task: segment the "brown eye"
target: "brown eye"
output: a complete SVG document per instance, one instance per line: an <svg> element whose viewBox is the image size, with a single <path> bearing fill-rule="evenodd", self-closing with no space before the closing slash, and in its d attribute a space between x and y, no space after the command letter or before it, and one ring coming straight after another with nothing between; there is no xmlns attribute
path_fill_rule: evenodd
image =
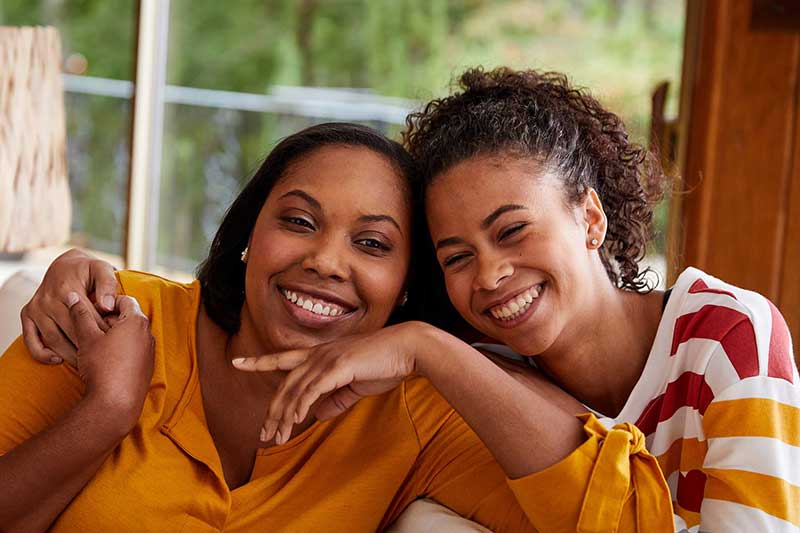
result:
<svg viewBox="0 0 800 533"><path fill-rule="evenodd" d="M361 239L355 242L364 247L382 251L387 252L391 250L391 248L382 242L376 239L366 238L368 239Z"/></svg>
<svg viewBox="0 0 800 533"><path fill-rule="evenodd" d="M313 224L309 221L304 218L300 217L282 217L281 221L282 220L288 224L293 226L297 226L313 230L315 228Z"/></svg>
<svg viewBox="0 0 800 533"><path fill-rule="evenodd" d="M521 223L523 224L518 224L511 227L503 231L500 236L499 240L503 240L517 233L528 224Z"/></svg>
<svg viewBox="0 0 800 533"><path fill-rule="evenodd" d="M453 266L464 259L469 255L465 254L456 254L445 259L443 263L445 267Z"/></svg>

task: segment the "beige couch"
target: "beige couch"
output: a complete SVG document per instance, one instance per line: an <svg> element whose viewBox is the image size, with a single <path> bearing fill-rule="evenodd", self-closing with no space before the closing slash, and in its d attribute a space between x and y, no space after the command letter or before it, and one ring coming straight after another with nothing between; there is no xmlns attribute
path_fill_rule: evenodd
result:
<svg viewBox="0 0 800 533"><path fill-rule="evenodd" d="M7 279L0 287L0 356L7 348L21 333L20 313L22 306L28 302L35 291L44 273L45 269L30 268L18 271Z"/></svg>

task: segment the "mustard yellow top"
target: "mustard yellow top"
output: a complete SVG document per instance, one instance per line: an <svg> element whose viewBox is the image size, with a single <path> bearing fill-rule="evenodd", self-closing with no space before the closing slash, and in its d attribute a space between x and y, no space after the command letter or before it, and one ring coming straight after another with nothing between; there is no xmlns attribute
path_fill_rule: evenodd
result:
<svg viewBox="0 0 800 533"><path fill-rule="evenodd" d="M533 531L527 517L511 490L503 472L473 432L424 378L412 378L387 394L366 399L336 419L315 424L283 445L259 450L250 481L233 491L226 486L219 457L206 424L197 367L195 324L200 298L199 283L180 284L142 273L123 272L118 275L122 291L136 298L150 321L155 342L155 371L138 425L120 444L53 525L52 531L374 531L389 525L414 498L429 497L496 531ZM68 365L45 366L31 359L21 339L17 339L0 360L0 454L5 453L57 421L81 399L83 385L75 370ZM515 496L527 507L530 491L523 480L514 481Z"/></svg>

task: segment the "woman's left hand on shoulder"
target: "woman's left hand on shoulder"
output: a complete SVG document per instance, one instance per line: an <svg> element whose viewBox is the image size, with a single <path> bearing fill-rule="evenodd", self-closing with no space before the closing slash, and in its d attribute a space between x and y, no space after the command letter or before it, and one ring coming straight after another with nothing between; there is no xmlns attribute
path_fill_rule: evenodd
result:
<svg viewBox="0 0 800 533"><path fill-rule="evenodd" d="M284 444L291 434L292 426L304 420L312 408L317 419L325 420L338 416L366 396L381 394L390 390L415 371L419 334L429 325L417 322L407 322L385 328L371 334L351 336L309 348L293 350L255 357L240 358L232 361L237 369L255 372L289 371L270 404L261 439L268 442L274 435L276 444Z"/></svg>

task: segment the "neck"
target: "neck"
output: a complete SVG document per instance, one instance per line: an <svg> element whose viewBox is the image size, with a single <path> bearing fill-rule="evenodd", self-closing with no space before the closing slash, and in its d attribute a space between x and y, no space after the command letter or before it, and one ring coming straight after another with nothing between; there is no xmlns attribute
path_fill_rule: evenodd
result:
<svg viewBox="0 0 800 533"><path fill-rule="evenodd" d="M198 319L198 338L204 339L205 349L213 361L209 367L214 369L214 374L221 378L226 375L232 378L242 386L258 389L263 392L275 392L286 372L281 371L252 373L240 371L234 367L231 362L234 358L256 356L266 354L275 351L261 341L245 307L242 312L240 330L233 334L228 333L210 319L203 308Z"/></svg>
<svg viewBox="0 0 800 533"><path fill-rule="evenodd" d="M661 316L661 300L664 292L657 291L644 295L618 289L606 281L595 285L604 289L593 291L591 300L583 307L584 311L546 352L537 357L537 363L550 377L584 404L608 416L615 416L619 414L640 377L652 346Z"/></svg>

